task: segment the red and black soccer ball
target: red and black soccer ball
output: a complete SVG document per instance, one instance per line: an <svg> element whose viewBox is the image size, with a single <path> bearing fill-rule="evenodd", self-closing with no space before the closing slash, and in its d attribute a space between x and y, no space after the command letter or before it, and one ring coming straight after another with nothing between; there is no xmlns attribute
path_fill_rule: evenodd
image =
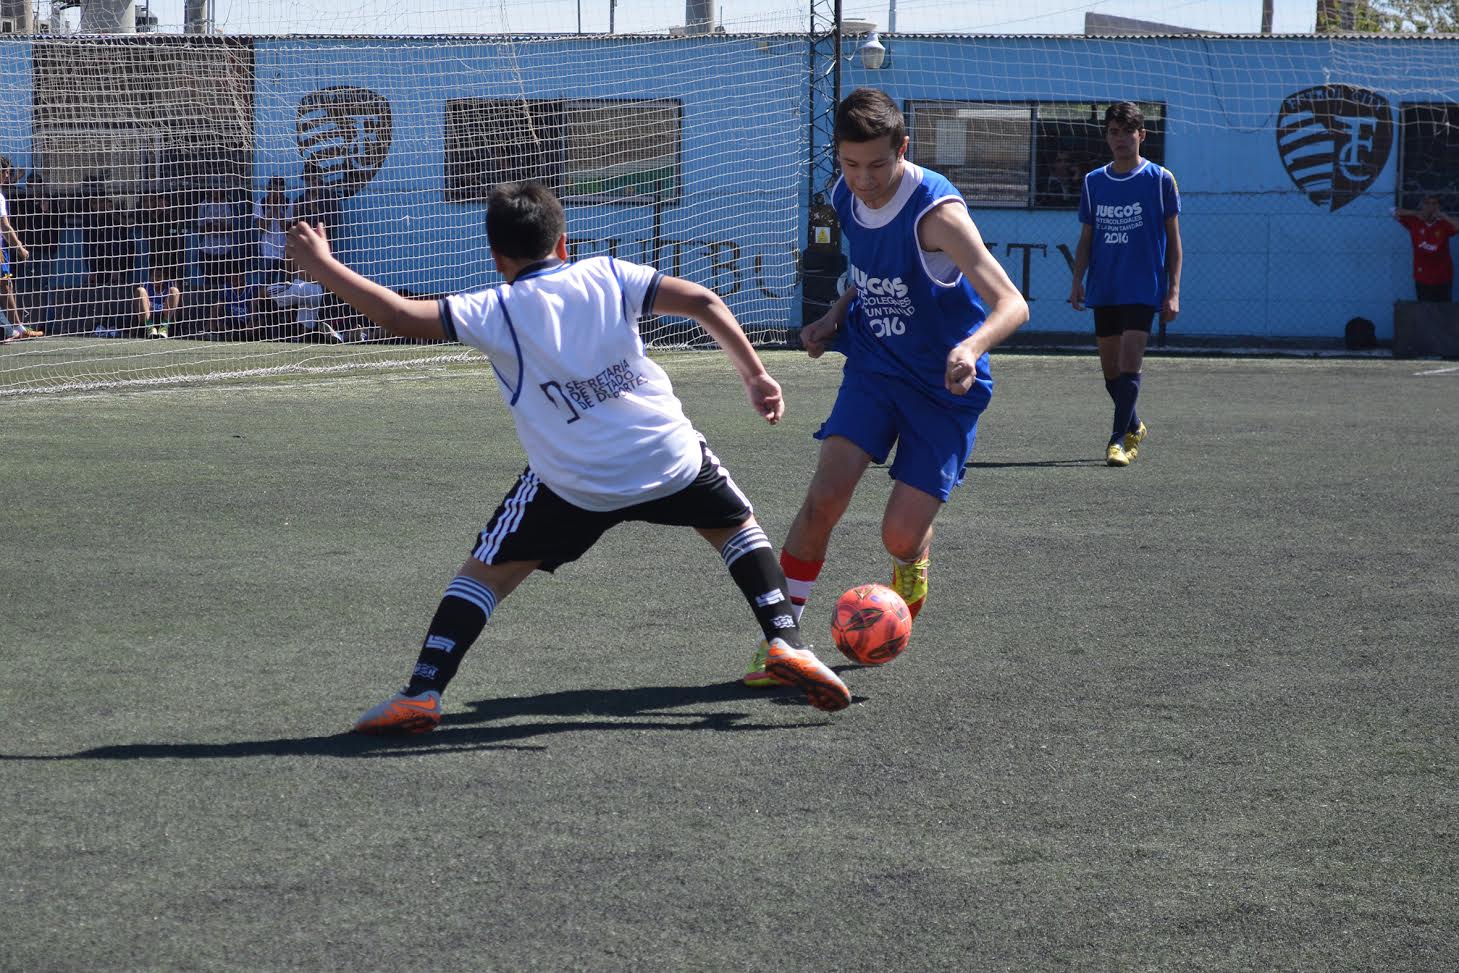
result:
<svg viewBox="0 0 1459 973"><path fill-rule="evenodd" d="M868 666L885 664L904 652L910 638L912 622L910 611L902 597L889 587L879 584L863 584L846 591L836 602L832 620L832 635L837 648L852 662Z"/></svg>

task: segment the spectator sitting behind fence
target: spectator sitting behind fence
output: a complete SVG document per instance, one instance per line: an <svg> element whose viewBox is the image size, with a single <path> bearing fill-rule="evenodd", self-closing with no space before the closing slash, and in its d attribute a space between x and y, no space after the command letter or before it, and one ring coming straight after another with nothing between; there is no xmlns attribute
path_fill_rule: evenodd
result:
<svg viewBox="0 0 1459 973"><path fill-rule="evenodd" d="M180 211L175 194L155 187L138 202L137 219L148 262L150 280L142 284L167 282L180 283L186 276L185 257L188 226ZM170 317L168 335L178 337L175 315ZM159 325L154 316L151 328Z"/></svg>
<svg viewBox="0 0 1459 973"><path fill-rule="evenodd" d="M285 265L286 234L293 207L286 192L285 179L273 176L267 183L265 193L260 202L254 205L254 222L257 232L257 257L262 286L266 287L287 281L289 275Z"/></svg>
<svg viewBox="0 0 1459 973"><path fill-rule="evenodd" d="M94 334L100 337L122 337L132 332L134 289L137 278L136 243L127 217L122 210L121 202L107 192L103 182L91 181L86 184L92 208L85 214L83 234L89 271L87 304Z"/></svg>
<svg viewBox="0 0 1459 973"><path fill-rule="evenodd" d="M38 323L52 319L50 286L59 254L65 216L58 200L49 189L42 174L32 171L27 178L23 196L13 200L18 230L22 232L30 254L19 282L21 310Z"/></svg>
<svg viewBox="0 0 1459 973"><path fill-rule="evenodd" d="M1077 202L1080 193L1083 176L1070 153L1064 150L1059 150L1051 164L1045 192L1053 201L1066 202Z"/></svg>
<svg viewBox="0 0 1459 973"><path fill-rule="evenodd" d="M311 279L292 261L287 261L290 275L286 281L269 285L264 293L272 306L271 316L275 322L271 335L293 341L324 341L343 342L342 336L321 319L320 312L325 293L323 287Z"/></svg>
<svg viewBox="0 0 1459 973"><path fill-rule="evenodd" d="M225 278L219 296L218 338L225 340L253 340L263 336L255 331L259 326L258 288L248 282L242 263L236 261Z"/></svg>
<svg viewBox="0 0 1459 973"><path fill-rule="evenodd" d="M169 268L161 262L154 262L150 268L147 282L135 288L137 326L141 334L148 338L168 338L181 301L181 292Z"/></svg>
<svg viewBox="0 0 1459 973"><path fill-rule="evenodd" d="M1416 300L1420 302L1452 302L1453 267L1448 240L1459 233L1459 220L1441 211L1439 198L1431 193L1423 197L1420 210L1396 209L1392 212L1396 220L1409 231L1413 253L1413 276L1415 284Z"/></svg>
<svg viewBox="0 0 1459 973"><path fill-rule="evenodd" d="M241 268L240 237L241 225L236 208L230 200L228 188L220 182L209 187L197 210L196 229L198 236L198 253L202 283L202 303L206 319L226 332L237 326L223 308L225 287Z"/></svg>

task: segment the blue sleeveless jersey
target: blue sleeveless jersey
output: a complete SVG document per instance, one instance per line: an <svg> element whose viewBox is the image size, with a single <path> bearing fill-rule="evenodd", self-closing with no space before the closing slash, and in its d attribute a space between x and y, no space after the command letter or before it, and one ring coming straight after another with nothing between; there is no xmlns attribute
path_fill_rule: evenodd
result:
<svg viewBox="0 0 1459 973"><path fill-rule="evenodd" d="M928 272L917 238L917 221L939 202L950 198L965 206L960 193L944 176L907 163L902 179L921 179L888 224L875 228L864 225L853 211L854 196L843 179L838 179L831 198L849 248L848 278L858 289L834 348L847 356L846 372L898 378L943 407L981 412L990 401L992 384L986 353L977 361L975 382L966 395L957 397L945 389L946 358L951 348L973 334L986 318L985 306L968 280L953 267L950 282L937 281Z"/></svg>
<svg viewBox="0 0 1459 973"><path fill-rule="evenodd" d="M1163 303L1166 286L1166 218L1180 214L1179 192L1172 173L1147 159L1140 167L1127 174L1115 174L1108 165L1092 171L1084 179L1078 220L1093 227L1084 303L1091 307L1131 304L1159 307Z"/></svg>

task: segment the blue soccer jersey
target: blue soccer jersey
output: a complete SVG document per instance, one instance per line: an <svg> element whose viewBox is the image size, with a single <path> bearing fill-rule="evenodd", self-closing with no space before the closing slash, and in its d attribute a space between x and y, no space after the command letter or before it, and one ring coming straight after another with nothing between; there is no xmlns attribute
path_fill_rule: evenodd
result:
<svg viewBox="0 0 1459 973"><path fill-rule="evenodd" d="M843 178L833 188L832 201L849 247L849 281L858 288L835 348L846 355L848 374L884 375L900 379L943 407L980 413L990 401L992 384L986 353L978 359L974 385L964 397L945 390L946 359L950 349L974 333L986 318L985 306L969 281L944 254L929 254L921 249L916 231L919 220L937 205L966 205L956 188L943 175L905 162L902 181L890 202L873 212L857 202Z"/></svg>
<svg viewBox="0 0 1459 973"><path fill-rule="evenodd" d="M1083 302L1091 307L1132 304L1160 307L1166 294L1166 220L1180 213L1179 193L1174 175L1156 163L1143 159L1141 165L1129 173L1118 174L1108 165L1089 172L1084 179L1079 208L1079 221L1094 228Z"/></svg>

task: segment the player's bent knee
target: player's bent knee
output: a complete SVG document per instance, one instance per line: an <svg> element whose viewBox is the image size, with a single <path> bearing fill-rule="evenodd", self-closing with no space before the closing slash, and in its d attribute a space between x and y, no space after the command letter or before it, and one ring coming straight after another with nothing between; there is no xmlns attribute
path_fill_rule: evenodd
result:
<svg viewBox="0 0 1459 973"><path fill-rule="evenodd" d="M882 535L883 545L889 555L904 561L914 561L923 556L930 545L931 530L917 532L893 530L884 525Z"/></svg>

